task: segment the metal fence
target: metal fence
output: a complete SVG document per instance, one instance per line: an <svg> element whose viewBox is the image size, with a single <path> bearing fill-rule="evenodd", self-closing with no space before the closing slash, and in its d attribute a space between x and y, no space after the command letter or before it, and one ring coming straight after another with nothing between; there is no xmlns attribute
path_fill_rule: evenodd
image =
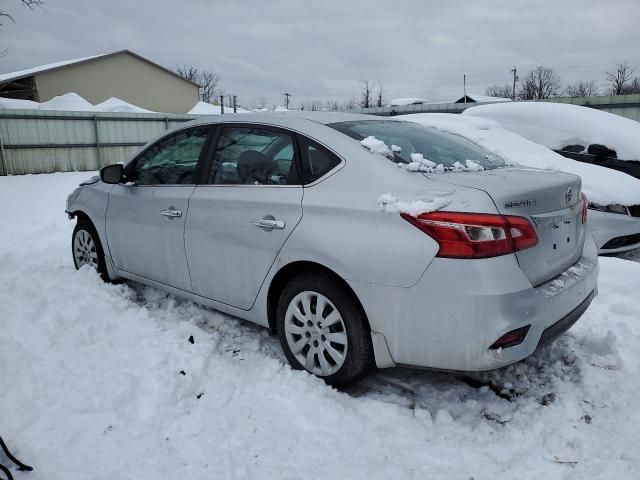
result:
<svg viewBox="0 0 640 480"><path fill-rule="evenodd" d="M106 165L126 160L138 149L150 139L177 124L196 118L190 115L104 113L27 110L6 110L0 110L0 175L16 175L20 174L96 170Z"/></svg>

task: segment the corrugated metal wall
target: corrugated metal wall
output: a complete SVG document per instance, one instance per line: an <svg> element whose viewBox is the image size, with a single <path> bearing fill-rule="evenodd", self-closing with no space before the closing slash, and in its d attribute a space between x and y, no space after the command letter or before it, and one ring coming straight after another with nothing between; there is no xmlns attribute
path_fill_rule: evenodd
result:
<svg viewBox="0 0 640 480"><path fill-rule="evenodd" d="M199 87L148 62L143 60L128 52L119 53L72 65L62 68L43 72L36 75L36 83L38 94L38 101L43 102L55 96L71 92L76 92L91 103L96 104L112 97L117 97L125 101L155 112L186 113L196 104L199 98Z"/></svg>
<svg viewBox="0 0 640 480"><path fill-rule="evenodd" d="M127 160L131 155L152 138L169 128L197 117L185 115L73 112L28 110L0 110L0 175L16 175L20 174L96 170L106 165Z"/></svg>

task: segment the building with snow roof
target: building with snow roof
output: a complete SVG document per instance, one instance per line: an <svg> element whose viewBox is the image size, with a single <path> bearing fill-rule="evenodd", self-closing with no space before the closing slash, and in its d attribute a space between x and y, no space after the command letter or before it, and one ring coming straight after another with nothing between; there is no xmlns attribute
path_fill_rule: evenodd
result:
<svg viewBox="0 0 640 480"><path fill-rule="evenodd" d="M115 52L48 64L10 73L0 74L0 97L43 102L70 92L75 92L94 105L114 97L151 111L174 113L186 113L199 101L199 85L182 77L175 72L128 50L122 50Z"/></svg>
<svg viewBox="0 0 640 480"><path fill-rule="evenodd" d="M462 97L453 103L488 103L505 102L509 102L513 101L509 98L497 97L492 96L471 94L467 94Z"/></svg>

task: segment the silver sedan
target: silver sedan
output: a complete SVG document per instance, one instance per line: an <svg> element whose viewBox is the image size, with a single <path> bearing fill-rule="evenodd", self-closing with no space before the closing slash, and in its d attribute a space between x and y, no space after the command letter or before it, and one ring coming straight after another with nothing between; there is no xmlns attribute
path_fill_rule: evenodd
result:
<svg viewBox="0 0 640 480"><path fill-rule="evenodd" d="M294 368L307 370L333 385L345 385L361 379L371 368L403 365L452 370L473 371L493 369L521 360L565 331L583 314L597 291L597 255L595 243L586 230L586 206L579 176L505 165L500 158L462 138L414 124L352 114L292 113L218 116L184 124L149 143L125 165L110 165L69 195L66 213L77 221L71 244L75 267L92 266L107 280L128 279L150 285L277 331L285 355Z"/></svg>

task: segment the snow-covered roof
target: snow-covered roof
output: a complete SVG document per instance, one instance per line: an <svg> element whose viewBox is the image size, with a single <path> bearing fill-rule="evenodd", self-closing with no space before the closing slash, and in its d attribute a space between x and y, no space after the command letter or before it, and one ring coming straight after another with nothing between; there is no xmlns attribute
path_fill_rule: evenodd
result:
<svg viewBox="0 0 640 480"><path fill-rule="evenodd" d="M513 101L509 98L488 96L486 95L467 94L466 96L467 100L472 102L479 103L507 102ZM460 103L464 102L464 96L454 102L456 103Z"/></svg>
<svg viewBox="0 0 640 480"><path fill-rule="evenodd" d="M390 106L398 106L413 105L429 103L427 99L413 97L407 97L405 98L398 98L390 100Z"/></svg>
<svg viewBox="0 0 640 480"><path fill-rule="evenodd" d="M640 204L640 180L619 171L566 158L541 145L503 128L495 121L479 117L454 114L422 113L391 117L394 119L410 121L435 128L439 130L460 135L500 156L510 163L536 168L558 170L581 176L583 183L583 190L589 200L602 205L617 204L631 205ZM475 107L469 110L483 107Z"/></svg>
<svg viewBox="0 0 640 480"><path fill-rule="evenodd" d="M16 80L43 72L57 69L93 60L104 57L125 53L167 72L197 86L198 84L181 76L177 73L127 49L113 52L68 60L60 61L43 65L37 66L22 70L0 74L0 83Z"/></svg>
<svg viewBox="0 0 640 480"><path fill-rule="evenodd" d="M591 144L601 144L616 151L620 160L640 160L640 122L596 109L575 105L547 102L517 102L509 104L475 106L466 110L463 115L490 119L498 122L502 127L555 150L561 149L566 146L579 144L587 147Z"/></svg>
<svg viewBox="0 0 640 480"><path fill-rule="evenodd" d="M101 54L97 55L62 61L52 63L33 67L26 69L8 73L0 74L0 82L4 82L12 80L15 80L29 76L42 72L55 69L66 66L83 62L102 57L109 54Z"/></svg>

